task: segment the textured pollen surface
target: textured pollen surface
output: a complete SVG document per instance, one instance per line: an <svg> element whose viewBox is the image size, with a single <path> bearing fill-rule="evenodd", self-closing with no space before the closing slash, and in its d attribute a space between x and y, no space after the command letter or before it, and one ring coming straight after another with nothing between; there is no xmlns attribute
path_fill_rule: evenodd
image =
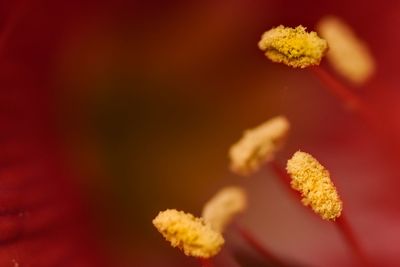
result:
<svg viewBox="0 0 400 267"><path fill-rule="evenodd" d="M245 131L242 138L236 143L232 145L229 152L230 162L230 167L232 171L240 175L248 175L253 173L259 169L262 164L271 160L274 158L276 152L282 147L286 140L290 127L289 121L283 116L277 116L267 121L255 128Z"/></svg>
<svg viewBox="0 0 400 267"><path fill-rule="evenodd" d="M339 18L331 16L327 16L320 20L317 26L318 31L321 35L321 36L327 40L330 48L327 54L327 58L329 62L336 71L351 82L357 85L363 84L375 71L375 64L374 59L365 43L356 36L348 25Z"/></svg>
<svg viewBox="0 0 400 267"><path fill-rule="evenodd" d="M259 47L272 62L283 63L289 66L297 68L305 68L311 66L318 65L328 48L327 42L319 37L315 32L306 32L306 28L301 25L295 28L285 27L281 25L265 32L258 44Z"/></svg>
<svg viewBox="0 0 400 267"><path fill-rule="evenodd" d="M325 220L334 220L341 215L342 207L342 202L340 199L336 189L330 178L329 172L314 158L308 153L297 151L287 163L287 171L292 179L291 186L296 190L300 191L303 197L302 201L305 206L311 206L311 208Z"/></svg>
<svg viewBox="0 0 400 267"><path fill-rule="evenodd" d="M163 236L170 242L173 247L178 247L188 256L203 258L210 258L218 253L224 243L224 239L220 233L212 229L212 227L202 219L194 217L192 214L186 213L172 209L168 209L159 213L153 221L154 225Z"/></svg>
<svg viewBox="0 0 400 267"><path fill-rule="evenodd" d="M234 186L230 186L222 189L213 197L206 203L203 209L202 216L206 222L207 222L211 225L213 229L219 232L223 232L228 224L231 222L235 215L241 212L246 208L247 204L247 199L245 191L240 187Z"/></svg>

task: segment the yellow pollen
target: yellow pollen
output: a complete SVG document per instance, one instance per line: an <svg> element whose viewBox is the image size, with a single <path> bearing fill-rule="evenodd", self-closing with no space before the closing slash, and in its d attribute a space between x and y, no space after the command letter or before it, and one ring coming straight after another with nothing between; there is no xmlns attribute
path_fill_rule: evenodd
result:
<svg viewBox="0 0 400 267"><path fill-rule="evenodd" d="M221 234L213 229L210 224L206 223L203 219L194 217L192 214L181 211L178 211L174 209L167 209L167 210L160 212L153 221L153 224L164 237L164 238L170 242L173 247L178 247L188 256L203 258L209 258L215 256L220 250L224 243L224 239Z"/></svg>
<svg viewBox="0 0 400 267"><path fill-rule="evenodd" d="M244 133L242 138L236 143L232 145L229 151L230 163L230 167L232 171L240 175L249 175L258 170L263 163L273 160L277 151L279 151L284 144L290 128L289 121L283 116L277 116L252 129L246 130Z"/></svg>
<svg viewBox="0 0 400 267"><path fill-rule="evenodd" d="M333 183L331 181L329 172L314 158L309 154L304 152L298 151L288 160L286 168L288 173L292 177L291 185L294 189L301 192L302 197L302 203L306 206L311 206L311 208L325 220L334 220L341 215L342 207L342 202Z"/></svg>
<svg viewBox="0 0 400 267"><path fill-rule="evenodd" d="M318 36L316 32L307 32L305 27L301 26L301 25L295 28L285 27L281 25L265 32L262 36L258 44L259 47L272 62L283 63L289 66L297 68L305 68L311 66L318 65L328 48L327 42Z"/></svg>
<svg viewBox="0 0 400 267"><path fill-rule="evenodd" d="M328 61L337 72L355 85L360 85L362 84L371 77L375 70L375 64L374 59L365 43L359 38L355 34L347 24L339 18L332 16L328 16L321 19L317 25L317 29L320 35L327 40L330 48L327 54Z"/></svg>
<svg viewBox="0 0 400 267"><path fill-rule="evenodd" d="M210 224L215 231L223 232L228 224L231 222L235 215L241 212L246 208L247 204L247 199L245 191L240 187L234 186L230 186L222 189L213 197L206 203L203 209L202 216L206 222Z"/></svg>

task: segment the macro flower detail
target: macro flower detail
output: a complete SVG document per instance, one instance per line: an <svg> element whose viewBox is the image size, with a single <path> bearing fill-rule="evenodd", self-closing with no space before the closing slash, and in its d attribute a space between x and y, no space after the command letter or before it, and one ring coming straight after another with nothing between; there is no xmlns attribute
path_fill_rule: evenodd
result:
<svg viewBox="0 0 400 267"><path fill-rule="evenodd" d="M318 65L328 49L328 45L326 41L318 36L316 32L307 32L305 27L301 26L301 25L295 28L285 27L281 25L265 32L262 36L258 44L259 48L264 51L267 58L274 62L283 63L291 67L300 68L305 68L311 66Z"/></svg>
<svg viewBox="0 0 400 267"><path fill-rule="evenodd" d="M222 189L206 203L203 209L202 216L206 222L210 224L215 231L223 232L228 224L231 222L235 215L241 212L246 208L247 204L247 199L245 191L240 187L234 186L230 186Z"/></svg>
<svg viewBox="0 0 400 267"><path fill-rule="evenodd" d="M375 64L374 59L367 46L353 31L344 21L339 18L332 16L328 16L321 19L317 25L318 32L322 37L328 41L329 46L329 50L326 56L327 56L328 61L339 74L351 82L356 85L362 84L372 76L375 70Z"/></svg>
<svg viewBox="0 0 400 267"><path fill-rule="evenodd" d="M212 229L211 225L207 223L201 218L197 218L191 214L173 209L167 209L167 210L160 212L153 221L154 225L163 236L170 242L172 246L180 248L186 255L201 258L209 258L215 256L220 250L224 242L224 238L219 232Z"/></svg>
<svg viewBox="0 0 400 267"><path fill-rule="evenodd" d="M400 177L398 169L400 154L400 80L397 63L400 59L399 11L400 1L200 1L87 1L3 1L1 8L0 52L2 72L0 99L1 140L0 161L0 267L260 267L264 266L343 267L400 267L399 245L400 241ZM298 149L310 152L323 178L315 176L301 184L288 173L286 163ZM281 126L262 132L260 126L277 115L284 115Z"/></svg>
<svg viewBox="0 0 400 267"><path fill-rule="evenodd" d="M288 173L292 179L291 184L292 188L300 192L302 196L302 203L306 206L311 206L315 213L319 214L324 220L334 220L340 216L342 211L342 202L335 187L330 178L329 172L313 157L309 154L304 152L298 151L288 160L286 168Z"/></svg>
<svg viewBox="0 0 400 267"><path fill-rule="evenodd" d="M279 151L284 144L290 128L290 124L286 117L282 116L277 116L252 129L246 130L244 133L242 138L230 148L229 152L230 162L230 167L232 171L240 175L249 175L258 170L263 163L273 160L277 151Z"/></svg>

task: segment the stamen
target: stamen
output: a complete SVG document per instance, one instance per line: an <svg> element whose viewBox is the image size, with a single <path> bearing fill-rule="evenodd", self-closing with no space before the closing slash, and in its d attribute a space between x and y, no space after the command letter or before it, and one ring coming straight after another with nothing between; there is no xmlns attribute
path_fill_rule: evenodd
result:
<svg viewBox="0 0 400 267"><path fill-rule="evenodd" d="M343 204L339 197L336 189L330 178L329 172L314 158L308 153L297 151L287 163L287 170L292 179L291 185L294 189L300 191L303 198L302 201L305 206L310 205L315 212L320 215L323 219L336 221L335 224L351 249L354 251L360 262L365 266L370 266L370 264L363 252L351 228L342 212Z"/></svg>
<svg viewBox="0 0 400 267"><path fill-rule="evenodd" d="M203 209L202 216L205 221L211 225L213 229L217 231L222 233L235 216L240 213L246 208L247 204L247 199L246 192L242 188L235 186L229 186L231 187L226 187L221 190L212 198L206 203Z"/></svg>
<svg viewBox="0 0 400 267"><path fill-rule="evenodd" d="M258 44L259 48L264 51L266 56L274 62L283 63L289 66L304 68L319 65L322 58L328 51L328 42L324 39L320 38L315 32L305 32L306 27L299 26L295 28L285 27L281 25L264 33ZM360 115L363 120L368 124L376 128L375 112L359 97L324 70L319 67L310 68L313 72L324 84L329 91L343 101L344 104ZM353 74L357 71L352 71L353 80L362 81L368 78L369 74L373 70L367 71L373 67L365 67L366 69L359 72L362 74ZM344 61L342 65L346 64ZM355 68L353 65L351 68ZM363 59L367 61L368 59Z"/></svg>
<svg viewBox="0 0 400 267"><path fill-rule="evenodd" d="M255 128L245 131L242 138L230 148L229 155L231 163L230 167L232 171L240 175L249 175L257 171L263 163L270 161L274 158L277 151L279 151L284 144L290 128L289 121L283 116L277 116L267 121Z"/></svg>
<svg viewBox="0 0 400 267"><path fill-rule="evenodd" d="M306 206L311 206L311 208L325 220L334 220L340 216L342 211L342 202L333 183L331 181L329 172L314 158L308 153L297 151L287 163L287 170L292 179L291 186L302 194L302 203Z"/></svg>
<svg viewBox="0 0 400 267"><path fill-rule="evenodd" d="M317 28L318 32L329 44L329 50L326 56L329 62L335 70L337 72L342 76L347 79L355 85L362 85L372 76L375 70L375 64L374 59L365 43L359 38L355 34L349 25L347 25L344 21L337 17L331 16L326 16L319 21L316 28Z"/></svg>
<svg viewBox="0 0 400 267"><path fill-rule="evenodd" d="M201 258L209 258L215 256L220 250L224 243L224 239L220 233L212 229L211 225L205 222L203 219L194 217L192 214L186 213L172 209L168 209L159 213L153 221L153 224L164 237L164 238L170 242L172 246L180 248L186 255Z"/></svg>
<svg viewBox="0 0 400 267"><path fill-rule="evenodd" d="M315 65L319 65L321 60L328 48L327 42L319 37L316 32L306 32L306 28L301 25L295 28L285 27L281 25L265 32L258 44L259 47L272 62L283 63L289 66L297 68L304 68Z"/></svg>

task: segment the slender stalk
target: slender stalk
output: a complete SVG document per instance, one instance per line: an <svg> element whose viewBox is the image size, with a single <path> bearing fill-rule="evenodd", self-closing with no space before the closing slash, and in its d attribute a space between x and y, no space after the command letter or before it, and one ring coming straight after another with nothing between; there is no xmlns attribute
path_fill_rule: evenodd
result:
<svg viewBox="0 0 400 267"><path fill-rule="evenodd" d="M276 175L281 181L284 185L296 199L301 200L301 195L298 191L294 190L290 187L291 179L284 168L275 160L272 160L269 164L271 168Z"/></svg>
<svg viewBox="0 0 400 267"><path fill-rule="evenodd" d="M205 258L198 258L199 262L201 267L213 267L214 265L212 259L208 258L207 259Z"/></svg>
<svg viewBox="0 0 400 267"><path fill-rule="evenodd" d="M362 249L349 223L345 215L343 213L335 222L335 224L342 235L346 242L355 254L362 265L368 267L372 266L368 259L368 258Z"/></svg>
<svg viewBox="0 0 400 267"><path fill-rule="evenodd" d="M273 160L269 163L270 165L270 166L274 172L281 180L284 184L290 184L291 180L285 169L275 160ZM293 191L292 189L291 191Z"/></svg>
<svg viewBox="0 0 400 267"><path fill-rule="evenodd" d="M361 119L369 125L376 127L376 112L364 101L343 84L335 78L328 72L321 67L312 67L311 70L314 75L325 85L324 87L332 94L341 100L345 106L359 115Z"/></svg>
<svg viewBox="0 0 400 267"><path fill-rule="evenodd" d="M359 116L364 122L378 137L388 150L394 152L392 153L400 154L400 143L395 135L396 130L393 126L393 123L387 125L379 116L380 114L359 97L348 88L335 78L328 72L321 67L312 67L310 69L315 76L325 85L324 87L332 94L341 100L341 102Z"/></svg>
<svg viewBox="0 0 400 267"><path fill-rule="evenodd" d="M334 223L348 245L354 253L362 266L368 267L372 266L367 257L363 251L348 221L343 213ZM271 161L270 165L272 169L275 173L285 185L290 185L290 178L286 171L281 167L277 161ZM296 191L292 190L290 186L286 186L297 199L301 199L301 195Z"/></svg>
<svg viewBox="0 0 400 267"><path fill-rule="evenodd" d="M235 227L237 231L244 240L256 251L268 262L272 263L276 266L280 266L282 267L286 266L282 261L271 252L263 245L248 231L244 228L236 224L235 223Z"/></svg>

